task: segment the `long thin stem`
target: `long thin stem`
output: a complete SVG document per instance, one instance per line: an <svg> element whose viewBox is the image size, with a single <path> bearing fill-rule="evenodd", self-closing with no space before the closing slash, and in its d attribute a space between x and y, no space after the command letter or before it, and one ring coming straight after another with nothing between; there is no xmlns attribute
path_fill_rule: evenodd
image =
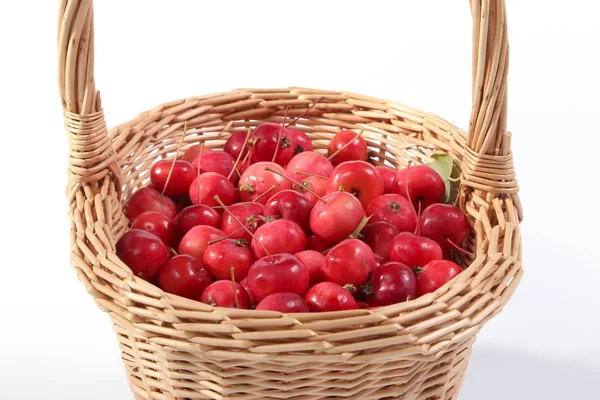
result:
<svg viewBox="0 0 600 400"><path fill-rule="evenodd" d="M249 150L244 157L241 164L243 166L249 159L251 163L251 161L253 153L255 146L258 142L261 139L256 139L256 141L252 143L249 147ZM241 178L241 173L240 176Z"/></svg>
<svg viewBox="0 0 600 400"><path fill-rule="evenodd" d="M255 198L252 202L256 202L270 193L278 187L274 185L272 185L269 189L260 195Z"/></svg>
<svg viewBox="0 0 600 400"><path fill-rule="evenodd" d="M236 173L237 173L239 179L240 177L241 179L242 174L238 168L238 167L234 165L234 168L233 168Z"/></svg>
<svg viewBox="0 0 600 400"><path fill-rule="evenodd" d="M271 162L275 162L276 158L278 154L279 147L281 146L281 141L284 129L285 129L285 123L289 109L288 105L285 109L284 117L278 137L277 142L277 143L274 154Z"/></svg>
<svg viewBox="0 0 600 400"><path fill-rule="evenodd" d="M471 256L475 255L474 254L462 248L455 243L449 238L446 238L447 242L455 249L467 255Z"/></svg>
<svg viewBox="0 0 600 400"><path fill-rule="evenodd" d="M222 241L231 238L236 235L244 231L252 225L256 223L257 223L260 218L256 215L253 216L249 217L249 218L253 217L257 217L256 219L250 220L252 221L246 223L246 225L235 231L226 236L215 239L208 242L208 246ZM277 217L273 215L274 216L265 216L268 217ZM220 206L217 207L221 208Z"/></svg>
<svg viewBox="0 0 600 400"><path fill-rule="evenodd" d="M294 175L295 174L312 177L328 180L329 178L325 176L301 171L294 171Z"/></svg>
<svg viewBox="0 0 600 400"><path fill-rule="evenodd" d="M236 308L240 308L239 302L237 294L237 290L235 278L235 268L233 267L230 268L231 273L232 285L235 303L236 304Z"/></svg>
<svg viewBox="0 0 600 400"><path fill-rule="evenodd" d="M170 169L164 186L161 193L161 197L164 196L166 190L168 186L176 162L179 156L180 150L185 139L186 134L188 125L187 121L184 126L183 133L177 148L175 156Z"/></svg>
<svg viewBox="0 0 600 400"><path fill-rule="evenodd" d="M323 200L324 199L320 196L315 192L306 186L299 182L293 179L286 175L272 169L268 167L265 167L265 170L276 174L288 180L314 195L316 197L322 202L326 204L328 204Z"/></svg>
<svg viewBox="0 0 600 400"><path fill-rule="evenodd" d="M410 160L406 169L406 173L405 186L406 196L411 205L411 207L415 216L416 220L415 234L416 236L420 236L420 231L419 216L410 195L409 187L408 183L410 170L412 163ZM420 202L419 205L420 207Z"/></svg>
<svg viewBox="0 0 600 400"><path fill-rule="evenodd" d="M245 230L246 227L250 227L252 224L256 223L256 221L252 221L250 222L249 222L243 227L233 232L226 236L215 239L208 242L209 246L216 243L226 240L240 233Z"/></svg>
<svg viewBox="0 0 600 400"><path fill-rule="evenodd" d="M420 199L418 202L417 222L417 236L420 236L421 232L420 223L420 218L422 210L422 202Z"/></svg>
<svg viewBox="0 0 600 400"><path fill-rule="evenodd" d="M364 132L362 129L354 138L336 151L331 155L328 158L330 161L342 151L349 146L363 134Z"/></svg>
<svg viewBox="0 0 600 400"><path fill-rule="evenodd" d="M321 253L321 254L326 255L336 246L338 245L335 245L331 247L322 252Z"/></svg>
<svg viewBox="0 0 600 400"><path fill-rule="evenodd" d="M272 262L275 263L275 261L271 254L270 254L266 248L251 231L247 228L245 226L229 209L221 200L217 194L214 198L214 199L219 205L223 207L224 211L230 215L240 226L243 226L246 231L261 247L265 252Z"/></svg>
<svg viewBox="0 0 600 400"><path fill-rule="evenodd" d="M239 162L245 150L249 140L251 136L251 129L249 128L243 145L234 164L232 169L227 177L229 179L231 179L231 177L237 168L238 168Z"/></svg>
<svg viewBox="0 0 600 400"><path fill-rule="evenodd" d="M203 141L200 145L200 152L198 157L197 176L197 182L198 200L198 204L202 204L201 200L201 187L200 182L201 166L202 156L204 148L204 143Z"/></svg>
<svg viewBox="0 0 600 400"><path fill-rule="evenodd" d="M372 215L368 217L364 217L359 224L355 229L349 236L349 238L353 239L357 239L359 237L360 233L368 223L369 221L372 217Z"/></svg>
<svg viewBox="0 0 600 400"><path fill-rule="evenodd" d="M316 99L314 103L305 111L293 120L288 124L285 126L288 127L294 125L298 120L308 114L318 103L324 99L324 96L320 96L320 97Z"/></svg>

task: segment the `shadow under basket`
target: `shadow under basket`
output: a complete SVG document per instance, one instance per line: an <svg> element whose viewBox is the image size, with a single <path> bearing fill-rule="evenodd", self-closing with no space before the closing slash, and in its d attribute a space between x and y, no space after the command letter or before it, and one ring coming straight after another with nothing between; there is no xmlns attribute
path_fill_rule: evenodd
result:
<svg viewBox="0 0 600 400"><path fill-rule="evenodd" d="M506 86L508 54L504 1L471 1L474 22L473 107L468 134L436 116L393 102L346 92L300 88L272 89L242 89L170 102L143 113L131 121L108 131L93 76L93 13L91 0L62 0L59 22L59 80L70 147L68 195L72 225L72 264L88 292L113 321L133 395L139 400L230 399L285 399L308 400L343 398L423 400L456 399L467 367L467 362L476 334L486 322L499 313L510 298L522 277L520 227L522 216L510 149L510 133L506 131ZM365 132L371 162L399 167L426 162L435 151L446 152L461 161L462 171L458 200L472 227L465 244L474 255L463 260L464 272L439 290L412 301L372 310L285 315L274 312L217 308L169 294L135 276L115 254L115 243L129 226L122 209L133 192L148 183L150 166L159 159L174 157L185 123L189 124L183 148L199 143L220 149L231 134L268 122L282 123L288 106L288 118L298 117L312 107L295 125L312 138L316 151L324 152L331 137L342 128Z"/></svg>

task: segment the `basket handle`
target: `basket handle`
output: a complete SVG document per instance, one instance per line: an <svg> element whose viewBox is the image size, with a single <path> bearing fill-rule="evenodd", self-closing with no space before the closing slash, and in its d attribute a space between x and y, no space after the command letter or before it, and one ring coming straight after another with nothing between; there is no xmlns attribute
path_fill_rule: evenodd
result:
<svg viewBox="0 0 600 400"><path fill-rule="evenodd" d="M72 184L98 182L111 172L118 183L120 179L119 171L116 165L116 154L113 150L108 134L99 94L95 88L94 69L93 0L61 0L58 25L58 61L59 85L64 113L65 129L68 135L70 144L69 175Z"/></svg>
<svg viewBox="0 0 600 400"><path fill-rule="evenodd" d="M514 195L517 199L518 187L513 167L512 153L510 152L511 134L506 131L507 107L507 81L509 65L509 48L506 24L505 0L470 0L473 19L473 47L472 68L473 78L472 107L466 147L462 162L461 187L461 201L463 205L473 190L479 191L482 196L486 193L497 195Z"/></svg>
<svg viewBox="0 0 600 400"><path fill-rule="evenodd" d="M464 187L492 192L516 193L516 183L507 182L506 177L512 176L512 159L510 155L510 134L506 132L507 90L507 80L509 53L506 26L505 0L470 0L473 19L473 77L472 108L468 134L467 148L464 157L462 183ZM71 150L70 174L73 181L78 182L97 181L106 175L116 159L108 137L99 95L95 88L94 68L93 0L61 0L60 9L58 42L59 64L59 84L65 116L65 126L70 136ZM492 169L502 178L489 177Z"/></svg>

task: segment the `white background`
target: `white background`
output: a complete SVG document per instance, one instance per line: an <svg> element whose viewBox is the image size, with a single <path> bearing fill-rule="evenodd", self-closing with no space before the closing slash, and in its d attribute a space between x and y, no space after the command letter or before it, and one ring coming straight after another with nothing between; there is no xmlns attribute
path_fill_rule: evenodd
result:
<svg viewBox="0 0 600 400"><path fill-rule="evenodd" d="M467 1L220 1L96 0L96 76L110 127L165 101L240 87L282 87L295 85L350 91L394 99L441 116L465 129L470 110L471 22ZM598 194L598 122L600 79L598 6L593 1L508 0L511 59L509 127L514 135L513 146L526 216L523 226L526 276L505 312L488 324L479 335L461 398L466 400L598 398L596 379L600 377L600 284ZM66 196L67 139L63 131L57 82L55 46L58 1L3 1L0 5L0 94L1 170L0 345L0 399L131 399L109 317L98 311L70 266Z"/></svg>

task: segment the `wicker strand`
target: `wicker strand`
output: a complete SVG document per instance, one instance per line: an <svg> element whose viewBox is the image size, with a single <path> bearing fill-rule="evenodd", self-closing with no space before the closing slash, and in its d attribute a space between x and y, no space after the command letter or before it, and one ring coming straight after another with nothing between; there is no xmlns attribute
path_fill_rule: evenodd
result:
<svg viewBox="0 0 600 400"><path fill-rule="evenodd" d="M478 154L469 148L466 148L462 162L462 175L461 180L462 184L468 186L488 192L493 193L516 194L519 188L515 179L516 175L513 168L513 159L512 154L504 155L492 155Z"/></svg>

